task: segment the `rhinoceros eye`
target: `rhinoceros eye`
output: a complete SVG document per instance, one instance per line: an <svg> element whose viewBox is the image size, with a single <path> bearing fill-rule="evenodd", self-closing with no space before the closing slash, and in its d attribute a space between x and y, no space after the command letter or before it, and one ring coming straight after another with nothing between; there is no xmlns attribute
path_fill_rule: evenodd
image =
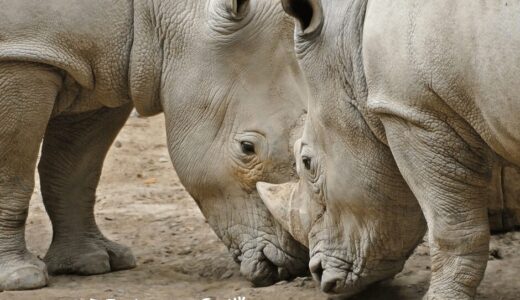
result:
<svg viewBox="0 0 520 300"><path fill-rule="evenodd" d="M306 170L310 171L311 169L311 163L312 161L310 157L304 156L302 157L302 161Z"/></svg>
<svg viewBox="0 0 520 300"><path fill-rule="evenodd" d="M243 153L247 155L251 155L255 154L255 146L253 143L246 141L242 141L241 144L241 149Z"/></svg>

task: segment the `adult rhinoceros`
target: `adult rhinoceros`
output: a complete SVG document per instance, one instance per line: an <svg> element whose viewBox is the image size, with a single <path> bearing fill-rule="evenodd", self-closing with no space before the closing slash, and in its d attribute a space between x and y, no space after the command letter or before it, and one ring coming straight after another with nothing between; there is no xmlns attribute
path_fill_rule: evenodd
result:
<svg viewBox="0 0 520 300"><path fill-rule="evenodd" d="M47 282L46 266L25 248L24 227L34 183L34 170L41 140L43 145L39 169L43 199L53 225L53 241L44 260L50 273L95 274L134 267L135 261L130 249L106 239L96 225L93 210L96 190L104 158L110 145L134 106L145 116L165 111L169 150L174 165L182 182L197 202L210 224L241 265L241 272L256 285L265 285L306 271L307 251L276 224L258 196L254 184L259 180L278 182L293 175L292 144L305 110L301 91L302 79L293 50L292 21L284 14L279 1L252 0L156 1L90 1L70 0L24 1L0 1L0 166L0 289L25 289L43 287Z"/></svg>
<svg viewBox="0 0 520 300"><path fill-rule="evenodd" d="M307 76L314 99L310 101L308 117L302 138L295 146L300 182L276 186L259 184L259 191L267 205L280 221L299 240L310 245L311 273L320 280L323 292L353 294L370 284L396 274L425 231L424 215L429 231L429 241L432 260L432 279L426 299L472 299L484 273L488 257L489 227L487 212L488 203L496 194L496 165L504 162L520 165L520 54L519 2L510 1L313 0L282 0L285 10L299 20L295 34L297 55Z"/></svg>

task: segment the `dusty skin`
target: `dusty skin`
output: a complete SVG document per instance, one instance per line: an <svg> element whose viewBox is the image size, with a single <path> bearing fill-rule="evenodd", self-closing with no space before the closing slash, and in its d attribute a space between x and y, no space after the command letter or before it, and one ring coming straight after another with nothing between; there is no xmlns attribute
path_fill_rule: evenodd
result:
<svg viewBox="0 0 520 300"><path fill-rule="evenodd" d="M248 300L265 299L327 299L309 278L299 278L290 283L284 282L265 288L255 288L239 275L239 269L222 243L208 226L195 203L184 190L175 175L168 157L164 133L163 116L146 119L131 117L109 153L97 197L96 216L101 228L112 240L125 243L132 248L139 264L136 269L90 277L72 276L50 277L49 287L34 291L0 292L0 299L19 300L46 299L149 299L202 299L209 296L224 299L243 296ZM490 258L484 281L479 287L477 299L517 299L520 286L520 233L516 232L493 237L491 247L493 254L503 259ZM407 263L404 271L391 281L383 283L381 288L375 287L354 299L419 299L426 291L430 273L428 249L423 243ZM28 248L40 257L45 254L51 238L50 223L44 210L38 187L33 196L27 227Z"/></svg>

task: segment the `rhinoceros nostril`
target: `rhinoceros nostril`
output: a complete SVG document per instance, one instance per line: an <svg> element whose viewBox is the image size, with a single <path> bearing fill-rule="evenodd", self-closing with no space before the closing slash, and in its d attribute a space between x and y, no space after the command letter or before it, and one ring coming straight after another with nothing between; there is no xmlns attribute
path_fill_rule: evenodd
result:
<svg viewBox="0 0 520 300"><path fill-rule="evenodd" d="M232 257L235 262L236 263L240 263L242 260L242 252L240 250L234 249L236 250L230 250L232 255Z"/></svg>
<svg viewBox="0 0 520 300"><path fill-rule="evenodd" d="M321 286L321 288L322 292L327 293L332 293L335 289L337 284L337 280L332 279L330 280L326 280L322 281Z"/></svg>
<svg viewBox="0 0 520 300"><path fill-rule="evenodd" d="M313 278L317 281L321 281L323 272L323 268L320 259L316 259L312 258L309 264L309 267Z"/></svg>
<svg viewBox="0 0 520 300"><path fill-rule="evenodd" d="M333 270L328 269L330 270L325 270L322 276L321 287L322 292L332 294L339 293L337 292L341 293L344 286L343 282L345 281L344 273L339 273Z"/></svg>

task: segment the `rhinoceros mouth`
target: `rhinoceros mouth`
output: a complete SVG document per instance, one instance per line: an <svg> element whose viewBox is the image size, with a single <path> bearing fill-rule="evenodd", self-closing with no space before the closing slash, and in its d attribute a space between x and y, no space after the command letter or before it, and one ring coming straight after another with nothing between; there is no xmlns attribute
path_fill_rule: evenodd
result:
<svg viewBox="0 0 520 300"><path fill-rule="evenodd" d="M235 250L231 251L234 259L240 266L241 274L258 287L269 286L279 281L290 280L298 276L308 275L308 270L306 265L308 258L299 259L290 255L283 250L273 245L266 246L259 248L243 250ZM279 257L283 257L282 261ZM274 250L278 253L273 253Z"/></svg>
<svg viewBox="0 0 520 300"><path fill-rule="evenodd" d="M240 273L244 276L257 287L262 287L271 285L279 281L290 279L290 275L287 269L277 266L270 260L266 256L263 251L251 250L245 253L249 255L245 255L240 251L234 251L233 256L235 261L240 264ZM250 252L254 251L254 253Z"/></svg>
<svg viewBox="0 0 520 300"><path fill-rule="evenodd" d="M362 291L368 286L374 283L390 278L401 271L405 260L401 261L379 261L377 262L371 261L371 265L377 267L371 270L364 259L356 259L354 263L336 256L327 255L322 252L317 252L311 259L309 265L311 273L314 279L320 283L321 290L325 293L333 295L340 295L344 297L349 297Z"/></svg>

